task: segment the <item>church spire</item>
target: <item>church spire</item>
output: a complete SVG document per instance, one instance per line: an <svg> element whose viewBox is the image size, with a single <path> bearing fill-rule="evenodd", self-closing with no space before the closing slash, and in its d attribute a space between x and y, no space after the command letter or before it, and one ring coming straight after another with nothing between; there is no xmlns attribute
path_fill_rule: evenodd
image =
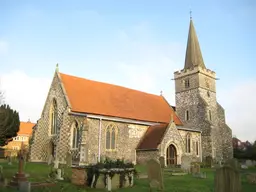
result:
<svg viewBox="0 0 256 192"><path fill-rule="evenodd" d="M193 68L197 66L199 66L203 68L205 68L205 67L199 43L196 33L193 23L191 13L190 11L190 22L188 38L187 45L186 53L185 64L184 69L188 69Z"/></svg>

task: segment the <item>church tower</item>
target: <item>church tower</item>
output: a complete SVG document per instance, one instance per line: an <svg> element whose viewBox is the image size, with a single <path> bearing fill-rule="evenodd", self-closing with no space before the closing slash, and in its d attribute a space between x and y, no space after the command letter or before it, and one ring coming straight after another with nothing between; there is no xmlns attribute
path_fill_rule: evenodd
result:
<svg viewBox="0 0 256 192"><path fill-rule="evenodd" d="M176 110L185 127L200 130L202 131L202 152L203 158L209 156L218 161L228 159L233 155L232 142L232 132L225 122L225 114L224 110L216 100L216 75L214 71L206 68L202 55L199 43L194 26L192 18L190 20L189 30L185 60L185 64L183 69L174 73L175 84Z"/></svg>

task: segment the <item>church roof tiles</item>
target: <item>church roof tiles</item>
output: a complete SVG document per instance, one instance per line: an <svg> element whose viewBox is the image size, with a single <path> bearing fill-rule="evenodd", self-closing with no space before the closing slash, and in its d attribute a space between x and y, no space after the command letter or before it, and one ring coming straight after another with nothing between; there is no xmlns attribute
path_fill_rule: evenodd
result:
<svg viewBox="0 0 256 192"><path fill-rule="evenodd" d="M164 97L135 90L115 85L86 79L65 74L59 73L62 82L71 106L71 111L76 112L109 116L143 121L165 123L169 123L173 114L174 122L178 125L182 124L180 120L177 116L173 109L164 98Z"/></svg>

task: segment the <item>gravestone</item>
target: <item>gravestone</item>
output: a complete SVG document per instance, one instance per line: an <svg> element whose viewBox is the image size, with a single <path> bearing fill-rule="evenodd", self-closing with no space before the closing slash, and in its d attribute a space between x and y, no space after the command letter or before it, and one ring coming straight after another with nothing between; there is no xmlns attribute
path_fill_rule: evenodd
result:
<svg viewBox="0 0 256 192"><path fill-rule="evenodd" d="M70 152L67 152L66 157L66 165L67 167L71 167L72 165L72 156Z"/></svg>
<svg viewBox="0 0 256 192"><path fill-rule="evenodd" d="M211 156L207 156L205 159L205 163L206 167L211 168L213 165L213 160Z"/></svg>
<svg viewBox="0 0 256 192"><path fill-rule="evenodd" d="M153 188L157 188L157 189L162 191L164 189L163 180L162 172L160 162L158 160L154 159L150 159L147 163L147 170L149 182L150 192Z"/></svg>
<svg viewBox="0 0 256 192"><path fill-rule="evenodd" d="M185 172L189 173L190 172L191 164L191 158L190 157L186 155L182 155L181 160L181 169Z"/></svg>
<svg viewBox="0 0 256 192"><path fill-rule="evenodd" d="M2 183L4 181L3 168L0 164L0 182Z"/></svg>
<svg viewBox="0 0 256 192"><path fill-rule="evenodd" d="M12 165L12 156L10 154L7 158L8 162L8 165Z"/></svg>
<svg viewBox="0 0 256 192"><path fill-rule="evenodd" d="M252 167L253 166L253 162L250 160L246 160L245 165L246 163L247 167Z"/></svg>
<svg viewBox="0 0 256 192"><path fill-rule="evenodd" d="M215 192L241 192L241 180L240 176L239 171L238 171L234 169L231 166L225 165L224 166L216 170L215 179Z"/></svg>
<svg viewBox="0 0 256 192"><path fill-rule="evenodd" d="M27 181L23 181L25 182L19 182L19 192L30 192L31 190L31 183Z"/></svg>
<svg viewBox="0 0 256 192"><path fill-rule="evenodd" d="M201 169L200 168L200 164L198 163L191 163L191 173L194 174L199 174Z"/></svg>
<svg viewBox="0 0 256 192"><path fill-rule="evenodd" d="M231 159L227 161L226 161L225 165L229 165L230 166L234 169L238 171L239 171L239 170L241 166L240 166L238 161L236 161L238 160L234 158L232 159Z"/></svg>
<svg viewBox="0 0 256 192"><path fill-rule="evenodd" d="M255 184L256 184L256 174L251 174L253 173L246 175L246 180L247 178L248 183Z"/></svg>
<svg viewBox="0 0 256 192"><path fill-rule="evenodd" d="M165 168L165 158L162 156L159 157L159 163L160 161L161 168Z"/></svg>
<svg viewBox="0 0 256 192"><path fill-rule="evenodd" d="M244 164L242 164L241 167L243 169L248 169L248 166Z"/></svg>
<svg viewBox="0 0 256 192"><path fill-rule="evenodd" d="M49 155L48 162L47 161L48 165L52 164L53 160L53 155Z"/></svg>
<svg viewBox="0 0 256 192"><path fill-rule="evenodd" d="M58 169L59 166L59 162L57 158L54 162L54 169Z"/></svg>

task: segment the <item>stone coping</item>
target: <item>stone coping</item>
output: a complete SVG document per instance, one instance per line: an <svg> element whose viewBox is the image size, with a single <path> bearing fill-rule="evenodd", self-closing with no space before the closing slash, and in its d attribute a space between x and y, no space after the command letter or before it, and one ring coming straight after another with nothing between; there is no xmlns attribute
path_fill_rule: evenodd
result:
<svg viewBox="0 0 256 192"><path fill-rule="evenodd" d="M136 169L134 168L109 168L111 169L101 168L103 169L99 169L100 174L101 173L105 173L113 171L116 172L129 171L133 171ZM90 168L90 166L71 166L72 169L85 169Z"/></svg>

